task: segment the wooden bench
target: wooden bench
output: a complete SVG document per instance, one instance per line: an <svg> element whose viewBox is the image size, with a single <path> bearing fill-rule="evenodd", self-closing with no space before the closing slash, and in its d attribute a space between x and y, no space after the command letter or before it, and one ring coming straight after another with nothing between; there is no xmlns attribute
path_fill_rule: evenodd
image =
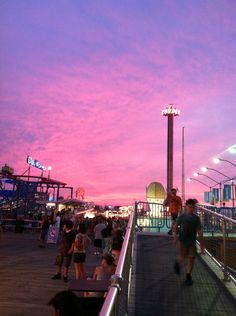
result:
<svg viewBox="0 0 236 316"><path fill-rule="evenodd" d="M108 290L110 285L110 281L104 280L71 280L69 284L68 290L78 292L100 292L100 293L109 291ZM81 307L83 311L82 315L97 316L98 316L101 309L103 305L105 298L106 297L78 297L79 302Z"/></svg>
<svg viewBox="0 0 236 316"><path fill-rule="evenodd" d="M69 288L68 289L72 291L87 292L107 292L110 285L110 281L108 280L71 280L69 284Z"/></svg>

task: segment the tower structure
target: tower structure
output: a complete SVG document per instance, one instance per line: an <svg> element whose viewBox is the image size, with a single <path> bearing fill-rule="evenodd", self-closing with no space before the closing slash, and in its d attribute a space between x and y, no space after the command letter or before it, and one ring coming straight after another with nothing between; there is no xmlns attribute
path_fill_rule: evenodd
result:
<svg viewBox="0 0 236 316"><path fill-rule="evenodd" d="M169 192L173 186L173 145L174 125L174 117L180 115L180 111L171 104L169 104L164 111L163 109L162 111L162 115L167 117L168 119L168 125L167 144L167 192Z"/></svg>

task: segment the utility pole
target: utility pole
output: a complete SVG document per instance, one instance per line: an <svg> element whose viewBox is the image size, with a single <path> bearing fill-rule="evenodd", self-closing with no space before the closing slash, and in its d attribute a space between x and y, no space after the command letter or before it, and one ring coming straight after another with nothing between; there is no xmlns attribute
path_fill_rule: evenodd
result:
<svg viewBox="0 0 236 316"><path fill-rule="evenodd" d="M182 201L184 204L185 200L185 129L186 128L182 127Z"/></svg>

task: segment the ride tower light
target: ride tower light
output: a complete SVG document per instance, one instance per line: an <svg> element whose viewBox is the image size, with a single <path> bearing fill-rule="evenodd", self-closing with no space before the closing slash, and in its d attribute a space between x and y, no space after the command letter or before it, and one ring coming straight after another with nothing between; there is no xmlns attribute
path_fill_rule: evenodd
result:
<svg viewBox="0 0 236 316"><path fill-rule="evenodd" d="M167 106L165 110L162 110L162 116L167 116L168 118L168 126L167 145L167 191L170 192L170 191L173 186L173 131L174 117L180 115L180 111L171 104Z"/></svg>

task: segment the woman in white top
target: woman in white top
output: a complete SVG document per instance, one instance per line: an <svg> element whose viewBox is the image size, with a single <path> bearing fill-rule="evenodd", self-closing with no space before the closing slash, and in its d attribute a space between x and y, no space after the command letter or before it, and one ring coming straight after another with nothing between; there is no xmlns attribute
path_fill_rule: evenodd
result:
<svg viewBox="0 0 236 316"><path fill-rule="evenodd" d="M92 242L88 236L87 237L85 225L83 223L79 223L78 233L75 238L73 253L73 259L75 270L75 274L76 280L79 280L82 276L82 280L87 278L84 266L84 264L86 257L86 248L87 244Z"/></svg>

